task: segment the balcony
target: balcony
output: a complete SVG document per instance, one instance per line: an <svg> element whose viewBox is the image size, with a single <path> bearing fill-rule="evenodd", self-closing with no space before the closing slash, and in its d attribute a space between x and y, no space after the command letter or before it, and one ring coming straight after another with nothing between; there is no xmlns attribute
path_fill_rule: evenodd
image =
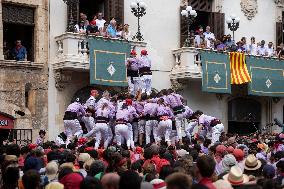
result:
<svg viewBox="0 0 284 189"><path fill-rule="evenodd" d="M171 80L184 79L188 79L192 80L201 79L202 77L202 70L199 52L199 50L195 48L189 47L185 47L175 50L173 50L173 54L175 57L175 64L171 72L170 76Z"/></svg>
<svg viewBox="0 0 284 189"><path fill-rule="evenodd" d="M74 33L68 32L56 37L55 38L55 39L57 43L57 51L55 60L52 66L54 70L60 70L81 71L88 71L89 69L89 53L87 40L87 36L84 34ZM129 41L131 45L131 48L135 48L137 52L138 51L141 50L146 47L146 43L145 42L141 42ZM108 39L111 40L120 40L118 39Z"/></svg>

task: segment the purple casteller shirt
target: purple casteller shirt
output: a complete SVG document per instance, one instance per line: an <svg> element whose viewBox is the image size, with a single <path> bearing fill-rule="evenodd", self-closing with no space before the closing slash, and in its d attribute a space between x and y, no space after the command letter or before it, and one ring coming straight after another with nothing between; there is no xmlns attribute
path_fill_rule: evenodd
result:
<svg viewBox="0 0 284 189"><path fill-rule="evenodd" d="M118 120L122 120L129 121L130 119L130 113L128 109L118 109L116 115L116 119Z"/></svg>
<svg viewBox="0 0 284 189"><path fill-rule="evenodd" d="M106 103L109 105L107 106L111 106L112 104L109 99L108 99L104 97L102 98L97 102L96 107L97 109L102 107L103 104Z"/></svg>
<svg viewBox="0 0 284 189"><path fill-rule="evenodd" d="M169 116L169 118L173 118L174 116L174 115L172 111L169 107L163 105L159 105L157 109L157 116Z"/></svg>
<svg viewBox="0 0 284 189"><path fill-rule="evenodd" d="M145 117L148 113L151 117L155 117L157 115L157 111L158 105L157 103L149 102L147 102L144 106L143 114Z"/></svg>
<svg viewBox="0 0 284 189"><path fill-rule="evenodd" d="M185 112L184 110L183 114L185 118L189 118L193 113L193 110L187 106L184 106Z"/></svg>
<svg viewBox="0 0 284 189"><path fill-rule="evenodd" d="M139 60L136 58L128 58L126 64L126 66L129 66L127 68L130 70L137 71L139 68Z"/></svg>
<svg viewBox="0 0 284 189"><path fill-rule="evenodd" d="M110 107L105 107L104 109L100 108L99 107L96 111L96 117L101 117L110 118L111 111Z"/></svg>
<svg viewBox="0 0 284 189"><path fill-rule="evenodd" d="M79 103L77 102L75 102L71 104L67 107L66 111L74 112L77 113L78 116L82 116L85 115L85 110L83 106Z"/></svg>
<svg viewBox="0 0 284 189"><path fill-rule="evenodd" d="M131 122L134 118L138 118L139 117L136 110L133 106L128 106L129 115L129 119Z"/></svg>
<svg viewBox="0 0 284 189"><path fill-rule="evenodd" d="M175 108L176 107L181 106L183 105L182 100L183 99L181 95L175 93L171 93L171 94L166 97L168 97L168 101L171 107L171 108Z"/></svg>
<svg viewBox="0 0 284 189"><path fill-rule="evenodd" d="M135 108L138 115L141 115L143 112L145 102L134 101L132 106Z"/></svg>
<svg viewBox="0 0 284 189"><path fill-rule="evenodd" d="M217 119L214 117L203 114L199 117L198 121L200 125L201 124L206 127L209 128L210 125L212 120Z"/></svg>
<svg viewBox="0 0 284 189"><path fill-rule="evenodd" d="M143 56L143 54L139 60L139 68L146 67L152 68L151 67L151 61L147 56Z"/></svg>

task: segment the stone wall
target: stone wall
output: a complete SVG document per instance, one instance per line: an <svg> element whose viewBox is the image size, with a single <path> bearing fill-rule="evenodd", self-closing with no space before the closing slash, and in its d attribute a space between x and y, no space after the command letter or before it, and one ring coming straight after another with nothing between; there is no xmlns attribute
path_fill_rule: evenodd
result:
<svg viewBox="0 0 284 189"><path fill-rule="evenodd" d="M48 121L48 99L47 95L48 87L48 19L49 11L48 13L49 0L1 0L0 7L0 86L0 112L6 113L15 117L16 119L15 124L15 128L29 129L33 129L33 141L38 134L38 129L47 129ZM3 60L3 35L2 12L2 3L10 3L21 6L35 7L35 15L34 19L35 23L34 32L34 45L35 49L34 56L34 62L19 62L7 60ZM28 93L28 102L26 107L25 88L26 84L30 84L30 89ZM25 112L25 116L20 116L14 113L18 110Z"/></svg>

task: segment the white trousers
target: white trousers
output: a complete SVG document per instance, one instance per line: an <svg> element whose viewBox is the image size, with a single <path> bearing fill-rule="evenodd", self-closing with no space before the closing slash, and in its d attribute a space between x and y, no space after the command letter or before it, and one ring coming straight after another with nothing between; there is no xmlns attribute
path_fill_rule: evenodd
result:
<svg viewBox="0 0 284 189"><path fill-rule="evenodd" d="M168 119L169 120L163 120L158 123L158 128L153 130L153 134L154 136L155 142L160 142L163 136L165 137L165 141L167 142L171 142L170 135L171 135L172 127L172 120Z"/></svg>
<svg viewBox="0 0 284 189"><path fill-rule="evenodd" d="M132 122L132 126L133 134L134 142L138 142L138 132L139 134L138 129L138 122Z"/></svg>
<svg viewBox="0 0 284 189"><path fill-rule="evenodd" d="M147 93L147 95L150 95L151 94L152 86L152 75L145 75L141 76L141 85L142 93Z"/></svg>
<svg viewBox="0 0 284 189"><path fill-rule="evenodd" d="M121 146L123 138L124 140L125 138L127 145L127 147L130 148L131 144L131 137L128 125L124 124L119 124L115 126L115 131L116 141L118 146Z"/></svg>
<svg viewBox="0 0 284 189"><path fill-rule="evenodd" d="M93 117L88 117L84 116L83 118L82 116L82 121L83 121L87 130L87 132L89 132L93 129L95 124L94 119Z"/></svg>
<svg viewBox="0 0 284 189"><path fill-rule="evenodd" d="M195 127L198 126L198 122L196 121L191 121L193 122L189 122L185 128L185 132L188 139L189 138L191 141L192 134L194 130Z"/></svg>
<svg viewBox="0 0 284 189"><path fill-rule="evenodd" d="M132 84L131 77L126 78L128 79L129 93L133 95L136 95L140 88L141 88L140 85L141 81L139 77L133 77L133 82Z"/></svg>
<svg viewBox="0 0 284 189"><path fill-rule="evenodd" d="M156 130L158 126L158 121L156 120L148 120L147 122L146 120L145 130L146 140L146 144L149 144L151 142L150 138L152 130L154 133L154 130Z"/></svg>
<svg viewBox="0 0 284 189"><path fill-rule="evenodd" d="M213 144L219 141L220 136L223 131L224 133L224 126L221 122L221 124L218 124L212 128L212 144Z"/></svg>
<svg viewBox="0 0 284 189"><path fill-rule="evenodd" d="M138 132L139 136L140 134L144 134L145 132L145 130L146 120L139 120L138 125Z"/></svg>
<svg viewBox="0 0 284 189"><path fill-rule="evenodd" d="M80 121L79 123L78 119L73 119L75 120L64 120L64 123L65 133L67 137L67 139L66 144L68 145L69 144L71 139L73 136L77 136L78 138L82 136L83 132L82 127L81 129Z"/></svg>
<svg viewBox="0 0 284 189"><path fill-rule="evenodd" d="M96 123L94 131L96 138L95 149L99 149L98 148L100 144L102 139L104 139L104 148L105 150L108 146L108 139L107 141L108 137L109 127L107 123Z"/></svg>
<svg viewBox="0 0 284 189"><path fill-rule="evenodd" d="M183 114L177 114L175 118L175 123L177 132L177 136L180 141L182 138L182 122L184 118Z"/></svg>

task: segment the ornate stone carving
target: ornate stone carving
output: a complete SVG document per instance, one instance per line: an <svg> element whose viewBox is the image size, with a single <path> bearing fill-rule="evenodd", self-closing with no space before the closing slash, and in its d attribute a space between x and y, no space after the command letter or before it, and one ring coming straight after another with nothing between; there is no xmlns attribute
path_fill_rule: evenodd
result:
<svg viewBox="0 0 284 189"><path fill-rule="evenodd" d="M179 79L171 79L171 87L176 91L180 91L184 89L185 85L185 83L184 83Z"/></svg>
<svg viewBox="0 0 284 189"><path fill-rule="evenodd" d="M222 6L223 4L223 0L215 0L215 12L221 12L223 7Z"/></svg>
<svg viewBox="0 0 284 189"><path fill-rule="evenodd" d="M188 0L181 0L181 2L180 6L183 7L188 6Z"/></svg>
<svg viewBox="0 0 284 189"><path fill-rule="evenodd" d="M241 4L241 9L244 13L248 20L250 20L255 16L258 11L257 8L258 10L257 0L241 0L240 6Z"/></svg>
<svg viewBox="0 0 284 189"><path fill-rule="evenodd" d="M284 0L275 0L275 4L279 7L283 8L284 6Z"/></svg>
<svg viewBox="0 0 284 189"><path fill-rule="evenodd" d="M56 71L54 74L55 82L55 87L60 91L62 91L65 87L66 84L71 81L72 77L70 72L63 72L59 70L60 71Z"/></svg>

